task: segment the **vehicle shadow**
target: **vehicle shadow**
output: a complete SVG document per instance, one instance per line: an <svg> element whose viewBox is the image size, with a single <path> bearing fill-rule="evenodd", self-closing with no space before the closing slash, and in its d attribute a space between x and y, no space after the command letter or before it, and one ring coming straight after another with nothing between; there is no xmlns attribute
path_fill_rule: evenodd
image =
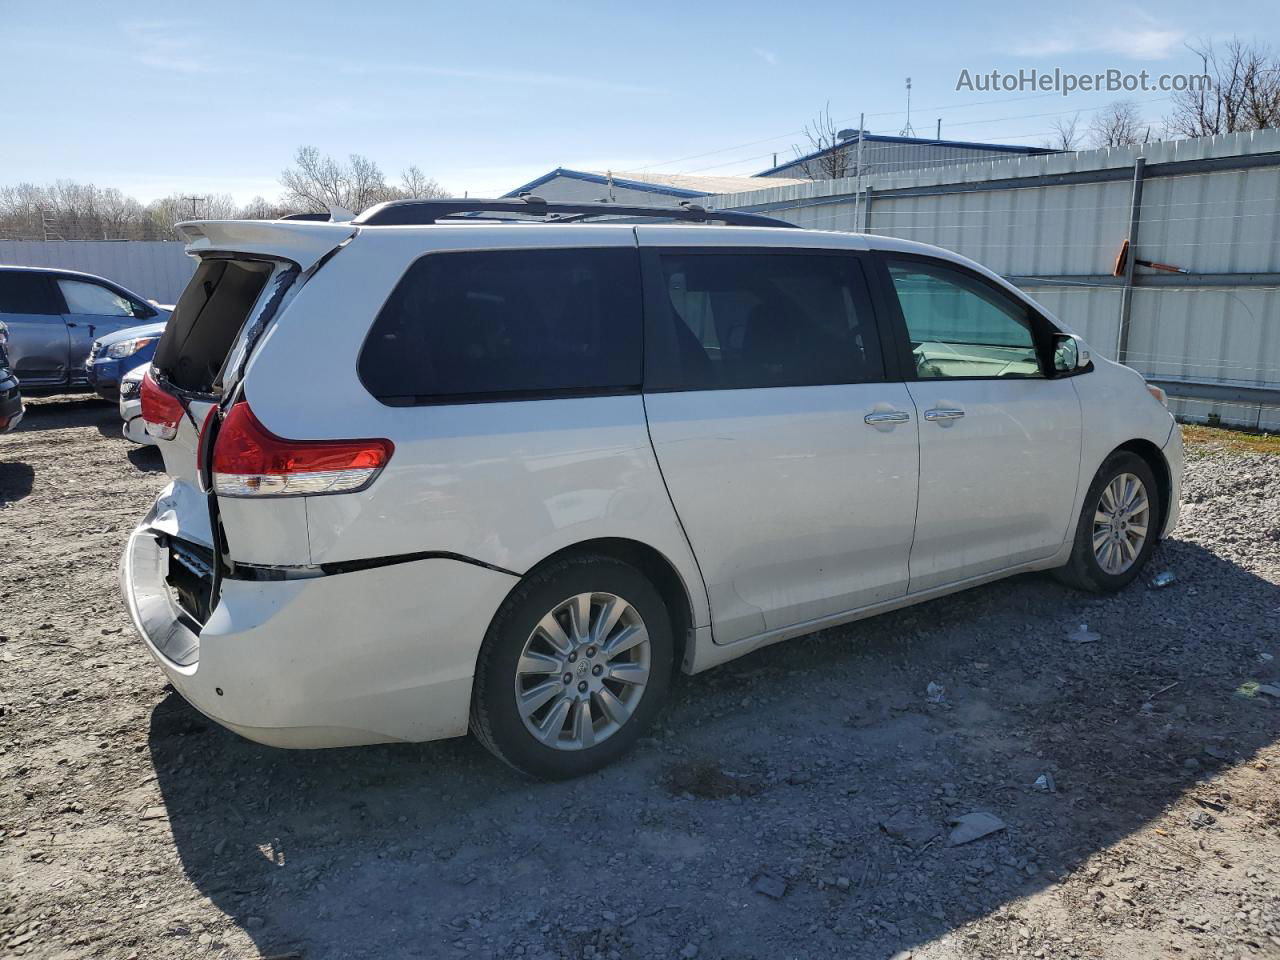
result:
<svg viewBox="0 0 1280 960"><path fill-rule="evenodd" d="M96 426L105 435L120 436L118 406L109 404L92 394L73 394L34 398L25 398L26 415L15 433L19 434L45 430ZM115 427L114 435L107 433L114 423Z"/></svg>
<svg viewBox="0 0 1280 960"><path fill-rule="evenodd" d="M139 470L143 472L159 472L164 470L164 464L162 455L157 447L148 445L131 447L126 455L130 462Z"/></svg>
<svg viewBox="0 0 1280 960"><path fill-rule="evenodd" d="M171 692L152 712L149 746L178 854L192 883L247 932L264 956L300 949L308 959L344 956L532 955L675 956L692 941L704 956L765 957L805 944L804 956L887 957L944 935L1052 885L1152 822L1168 823L1169 850L1147 852L1189 871L1219 869L1174 805L1193 796L1230 807L1207 783L1280 738L1280 712L1267 698L1238 695L1242 683L1276 677L1276 666L1258 655L1279 638L1272 613L1280 604L1279 587L1192 543L1173 541L1159 547L1150 570L1173 569L1179 579L1163 591L1137 583L1115 597L1078 594L1043 576L1025 576L763 650L730 665L678 682L660 726L631 755L604 771L569 783L535 784L507 770L471 740L310 752L279 751L250 744L208 721ZM947 817L977 810L999 815L1006 829L961 847L947 844ZM1090 901L1101 937L1125 920ZM776 898L753 890L753 878L764 870L779 880ZM946 688L940 703L925 697L931 680ZM1056 781L1053 793L1032 786L1042 772Z"/></svg>
<svg viewBox="0 0 1280 960"><path fill-rule="evenodd" d="M32 466L24 462L6 462L0 459L0 506L22 499L30 494L33 487L35 473Z"/></svg>

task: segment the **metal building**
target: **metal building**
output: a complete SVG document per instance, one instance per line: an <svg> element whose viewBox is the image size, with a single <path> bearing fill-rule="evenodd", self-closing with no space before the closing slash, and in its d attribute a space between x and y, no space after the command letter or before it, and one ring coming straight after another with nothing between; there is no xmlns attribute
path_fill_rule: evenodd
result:
<svg viewBox="0 0 1280 960"><path fill-rule="evenodd" d="M781 217L803 227L882 234L935 244L968 256L1028 290L1045 308L1085 336L1097 352L1128 364L1171 394L1171 407L1182 417L1280 431L1280 130L1270 129L1192 139L929 168L708 198L704 205ZM1129 267L1117 275L1117 256L1125 239L1131 244Z"/></svg>
<svg viewBox="0 0 1280 960"><path fill-rule="evenodd" d="M595 201L599 200L646 205L667 205L717 194L739 193L805 182L799 179L773 178L766 180L743 176L709 176L639 172L594 172L557 168L511 191L504 196L514 197L524 193L532 193L547 200Z"/></svg>
<svg viewBox="0 0 1280 960"><path fill-rule="evenodd" d="M1027 146L894 136L875 135L863 131L861 135L862 148L861 152L862 176L877 176L908 170L926 170L948 165L1056 153L1050 149ZM757 174L757 178L798 178L806 180L826 180L858 176L859 131L841 131L846 137L837 145L789 160Z"/></svg>

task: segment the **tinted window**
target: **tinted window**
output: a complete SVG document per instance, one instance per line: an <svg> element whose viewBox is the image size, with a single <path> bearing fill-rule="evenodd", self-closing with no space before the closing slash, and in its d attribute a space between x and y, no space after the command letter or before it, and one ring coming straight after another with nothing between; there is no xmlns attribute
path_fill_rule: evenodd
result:
<svg viewBox="0 0 1280 960"><path fill-rule="evenodd" d="M888 258L888 266L911 343L917 375L922 378L1005 377L1036 377L1042 374L1027 307L991 287L987 282L962 270L942 264Z"/></svg>
<svg viewBox="0 0 1280 960"><path fill-rule="evenodd" d="M60 305L55 305L51 295L47 276L41 273L14 271L0 271L0 313L27 314L60 314Z"/></svg>
<svg viewBox="0 0 1280 960"><path fill-rule="evenodd" d="M102 285L78 280L58 279L57 283L66 303L68 313L74 314L129 317L144 315L144 311L129 299Z"/></svg>
<svg viewBox="0 0 1280 960"><path fill-rule="evenodd" d="M688 390L815 385L872 381L883 379L882 357L859 263L853 256L835 254L703 253L690 251L660 254L660 290L655 291L647 389Z"/></svg>
<svg viewBox="0 0 1280 960"><path fill-rule="evenodd" d="M359 373L367 389L378 398L394 402L411 402L443 397L519 394L529 395L637 388L641 378L641 315L637 252L631 248L526 250L441 253L424 256L411 266L376 318L359 358Z"/></svg>

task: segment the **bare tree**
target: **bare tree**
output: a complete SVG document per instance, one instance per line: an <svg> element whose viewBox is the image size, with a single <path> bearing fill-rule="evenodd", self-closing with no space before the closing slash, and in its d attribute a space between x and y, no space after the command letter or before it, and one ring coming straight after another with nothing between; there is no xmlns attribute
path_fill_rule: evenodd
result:
<svg viewBox="0 0 1280 960"><path fill-rule="evenodd" d="M143 206L134 198L126 195L114 187L100 190L98 206L102 231L106 238L135 238L137 234L137 226L144 218Z"/></svg>
<svg viewBox="0 0 1280 960"><path fill-rule="evenodd" d="M793 147L797 158L810 157L801 164L802 176L812 180L837 179L857 174L851 147L841 145L846 142L840 140L837 126L831 116L828 103L820 113L802 129L809 143L807 148Z"/></svg>
<svg viewBox="0 0 1280 960"><path fill-rule="evenodd" d="M295 154L295 166L282 172L281 181L290 202L312 212L324 212L331 206L346 206L350 199L349 176L339 163L327 156L322 157L316 147L302 145Z"/></svg>
<svg viewBox="0 0 1280 960"><path fill-rule="evenodd" d="M1064 151L1074 151L1079 149L1083 136L1082 132L1079 127L1080 115L1077 113L1068 119L1060 118L1056 120L1051 124L1053 135L1045 144L1047 148Z"/></svg>
<svg viewBox="0 0 1280 960"><path fill-rule="evenodd" d="M39 240L177 240L173 224L188 219L273 219L298 210L257 198L240 208L231 196L224 194L197 196L189 192L179 192L145 205L116 188L99 188L93 185L64 180L45 186L27 183L0 187L0 238Z"/></svg>
<svg viewBox="0 0 1280 960"><path fill-rule="evenodd" d="M173 227L178 222L195 219L204 220L235 219L245 217L244 213L231 196L226 194L217 194L201 196L181 192L153 201L147 205L145 212L147 220L147 239L171 239L177 237Z"/></svg>
<svg viewBox="0 0 1280 960"><path fill-rule="evenodd" d="M433 199L447 197L448 193L441 187L435 179L427 176L415 165L411 165L402 173L400 189L404 197L410 199Z"/></svg>
<svg viewBox="0 0 1280 960"><path fill-rule="evenodd" d="M1118 101L1112 103L1095 114L1090 124L1090 136L1095 147L1123 146L1136 144L1144 141L1146 132L1136 107L1131 101Z"/></svg>
<svg viewBox="0 0 1280 960"><path fill-rule="evenodd" d="M1173 93L1174 110L1165 120L1167 131L1174 136L1199 137L1280 126L1280 60L1266 44L1250 45L1234 36L1219 50L1212 40L1203 39L1187 47L1200 58L1203 74L1210 78L1209 89L1199 87Z"/></svg>
<svg viewBox="0 0 1280 960"><path fill-rule="evenodd" d="M44 189L28 182L0 188L0 236L11 239L44 239Z"/></svg>
<svg viewBox="0 0 1280 960"><path fill-rule="evenodd" d="M22 239L52 239L67 240L134 239L141 237L144 217L141 204L114 188L101 189L91 184L60 180L50 185L42 186L26 183L0 188L0 236Z"/></svg>
<svg viewBox="0 0 1280 960"><path fill-rule="evenodd" d="M281 182L285 189L287 203L312 212L323 212L334 206L358 212L374 204L393 199L439 197L447 195L435 181L425 176L418 167L412 166L403 172L401 185L388 184L377 163L359 154L351 154L345 162L323 155L314 146L301 146L295 156L295 166L282 172Z"/></svg>
<svg viewBox="0 0 1280 960"><path fill-rule="evenodd" d="M296 211L277 202L270 201L260 195L255 197L238 212L239 219L254 219L263 220L278 219L288 214Z"/></svg>
<svg viewBox="0 0 1280 960"><path fill-rule="evenodd" d="M398 184L388 184L375 163L357 155L344 164L322 156L314 148L305 147L298 150L298 166L284 174L288 196L274 201L258 196L242 207L230 195L183 191L143 204L119 190L66 180L44 185L26 183L0 187L0 238L36 240L178 240L174 224L190 219L275 219L290 213L327 210L330 204L356 211L386 199L446 197L440 185L414 165L404 171Z"/></svg>

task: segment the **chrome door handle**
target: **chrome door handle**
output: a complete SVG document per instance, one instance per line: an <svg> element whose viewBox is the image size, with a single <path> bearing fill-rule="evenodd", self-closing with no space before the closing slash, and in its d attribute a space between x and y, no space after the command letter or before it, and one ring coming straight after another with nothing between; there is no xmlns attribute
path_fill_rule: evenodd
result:
<svg viewBox="0 0 1280 960"><path fill-rule="evenodd" d="M929 421L949 421L959 419L965 416L965 411L957 408L936 408L925 411L925 419Z"/></svg>
<svg viewBox="0 0 1280 960"><path fill-rule="evenodd" d="M869 425L888 424L907 422L910 420L910 414L902 411L888 411L867 414L864 418L864 422Z"/></svg>

